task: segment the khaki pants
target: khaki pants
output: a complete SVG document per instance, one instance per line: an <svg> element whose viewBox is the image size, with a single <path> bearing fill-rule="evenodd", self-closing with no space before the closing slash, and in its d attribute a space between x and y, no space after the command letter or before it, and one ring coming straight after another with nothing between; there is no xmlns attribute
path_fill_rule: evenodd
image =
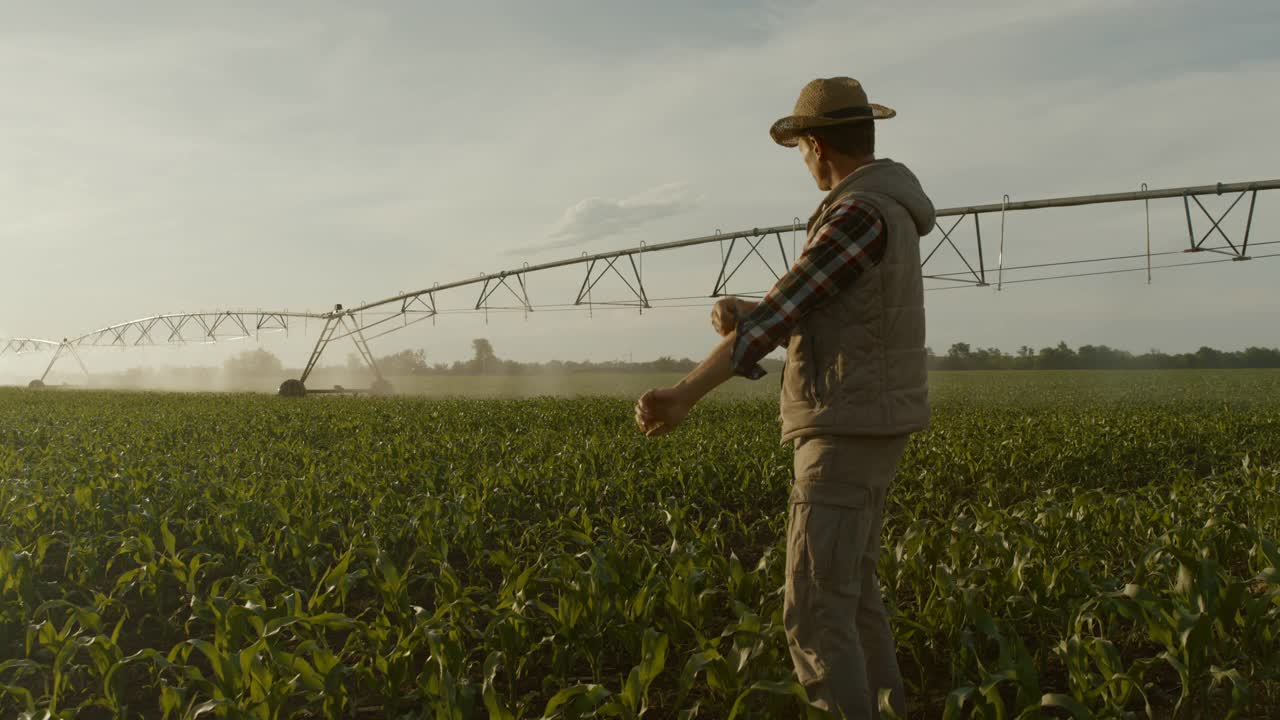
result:
<svg viewBox="0 0 1280 720"><path fill-rule="evenodd" d="M878 691L884 687L892 691L892 708L905 717L905 693L895 653L895 649L876 574L881 547L879 538L886 496L907 442L907 436L883 437L810 436L795 440L795 481L791 492L787 531L787 578L785 592L784 619L790 652L799 681L806 687L812 700L829 711L850 719L877 718Z"/></svg>

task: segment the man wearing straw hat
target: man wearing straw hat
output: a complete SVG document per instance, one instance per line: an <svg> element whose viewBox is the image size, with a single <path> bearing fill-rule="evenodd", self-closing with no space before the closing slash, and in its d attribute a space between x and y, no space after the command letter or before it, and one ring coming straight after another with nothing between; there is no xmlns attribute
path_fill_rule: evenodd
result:
<svg viewBox="0 0 1280 720"><path fill-rule="evenodd" d="M777 144L796 148L825 197L808 221L806 248L789 270L759 303L724 297L712 311L712 325L724 338L704 361L675 387L648 390L636 403L636 422L649 437L677 428L700 398L736 374L756 380L765 373L757 361L784 342L787 348L780 401L783 442L795 444L794 477L789 503L784 620L795 672L815 704L848 718L877 718L881 693L898 715L905 715L904 689L876 573L885 498L910 434L929 425L923 292L918 241L934 227L934 207L915 177L904 165L874 156L874 121L895 117L893 109L869 102L862 85L849 77L814 79L800 93L792 115L775 122L769 132Z"/></svg>

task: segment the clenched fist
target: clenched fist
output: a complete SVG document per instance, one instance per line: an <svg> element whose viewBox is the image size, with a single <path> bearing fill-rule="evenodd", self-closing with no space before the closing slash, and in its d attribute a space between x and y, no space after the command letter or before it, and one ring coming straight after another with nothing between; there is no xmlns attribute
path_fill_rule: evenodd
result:
<svg viewBox="0 0 1280 720"><path fill-rule="evenodd" d="M727 336L735 330L740 319L753 310L757 303L747 301L732 297L725 297L716 302L711 312L711 320L713 328L720 336Z"/></svg>
<svg viewBox="0 0 1280 720"><path fill-rule="evenodd" d="M673 430L681 424L690 412L693 402L678 388L655 388L648 391L639 398L635 406L635 419L640 430L649 438L665 434Z"/></svg>

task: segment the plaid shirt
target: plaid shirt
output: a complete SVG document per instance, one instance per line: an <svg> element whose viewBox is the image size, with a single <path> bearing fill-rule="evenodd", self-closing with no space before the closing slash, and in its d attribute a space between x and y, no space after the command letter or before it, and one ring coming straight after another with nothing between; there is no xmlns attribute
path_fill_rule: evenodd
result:
<svg viewBox="0 0 1280 720"><path fill-rule="evenodd" d="M758 361L789 338L801 318L852 285L861 273L877 265L885 255L886 239L882 217L875 208L849 198L833 208L826 221L810 239L796 262L765 296L753 311L739 320L732 350L734 373L755 380L767 374Z"/></svg>

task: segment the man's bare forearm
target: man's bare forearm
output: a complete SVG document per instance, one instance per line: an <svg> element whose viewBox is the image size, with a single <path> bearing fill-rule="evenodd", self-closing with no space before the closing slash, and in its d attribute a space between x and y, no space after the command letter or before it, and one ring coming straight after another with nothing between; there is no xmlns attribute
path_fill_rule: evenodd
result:
<svg viewBox="0 0 1280 720"><path fill-rule="evenodd" d="M702 362L675 386L685 397L691 406L716 387L722 384L734 376L732 357L733 344L737 336L736 330L725 337L721 341Z"/></svg>

